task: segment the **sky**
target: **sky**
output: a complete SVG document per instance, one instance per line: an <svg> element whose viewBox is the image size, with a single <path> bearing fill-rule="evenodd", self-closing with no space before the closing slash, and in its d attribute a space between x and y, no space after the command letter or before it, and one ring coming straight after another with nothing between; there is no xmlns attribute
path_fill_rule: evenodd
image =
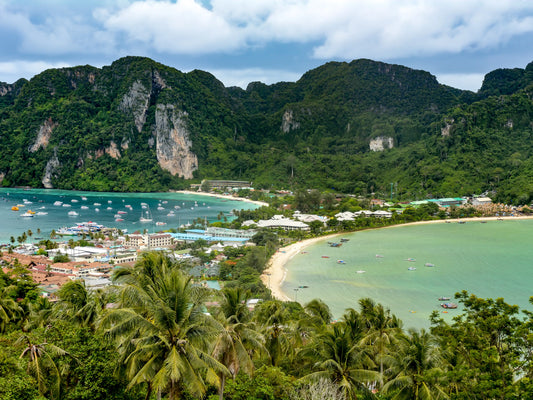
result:
<svg viewBox="0 0 533 400"><path fill-rule="evenodd" d="M281 81L296 81L307 71L330 61L349 61L362 58L396 64L427 71L435 75L440 83L462 89L476 91L480 88L484 75L497 68L523 68L533 60L533 1L527 0L161 0L0 0L0 82L12 83L21 78L29 79L46 69L89 64L96 67L108 65L124 55L145 56L184 72L199 69L212 73L227 86L245 87L249 82L260 81L269 84Z"/></svg>

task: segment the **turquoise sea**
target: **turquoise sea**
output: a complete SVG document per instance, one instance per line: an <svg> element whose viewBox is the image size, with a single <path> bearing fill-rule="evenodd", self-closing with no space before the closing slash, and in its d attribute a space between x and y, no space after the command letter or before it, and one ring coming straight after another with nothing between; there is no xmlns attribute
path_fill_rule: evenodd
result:
<svg viewBox="0 0 533 400"><path fill-rule="evenodd" d="M533 295L533 220L506 220L483 223L476 221L469 221L463 224L453 223L441 223L393 227L359 232L341 236L349 240L340 247L329 247L327 239L305 249L304 253L294 257L287 265L288 273L282 288L287 295L303 304L314 298L321 298L330 306L335 318L341 317L345 309L351 307L358 309L358 299L369 297L391 309L404 323L404 327L429 327L429 315L435 309L447 320L461 312L460 308L446 312L440 305L439 296L453 297L455 293L464 290L481 297L504 298L506 302L531 310L533 305L529 304L529 297ZM332 241L339 242L340 236ZM413 266L417 270L407 270Z"/></svg>
<svg viewBox="0 0 533 400"><path fill-rule="evenodd" d="M29 229L32 229L34 240L37 236L48 238L52 230L82 222L92 221L110 227L115 227L132 232L147 229L149 233L167 229L176 228L184 224L191 223L198 217L210 222L218 221L218 215L222 212L228 220L232 220L232 209L253 209L259 207L252 203L236 200L230 200L206 196L177 193L113 193L36 189L26 189L0 188L0 243L8 243L11 236L16 238ZM141 215L149 210L153 220L153 223L139 222ZM20 217L27 209L35 212L48 213L45 215L35 215L31 218ZM115 222L115 216L119 211L127 213L119 216L125 221ZM55 201L70 205L70 207L54 206ZM23 204L18 211L12 211L11 207ZM68 216L69 211L76 211L79 216ZM155 222L163 222L167 225L157 226ZM141 203L147 203L147 208L143 209ZM171 210L175 216L168 216ZM42 232L38 236L37 228Z"/></svg>

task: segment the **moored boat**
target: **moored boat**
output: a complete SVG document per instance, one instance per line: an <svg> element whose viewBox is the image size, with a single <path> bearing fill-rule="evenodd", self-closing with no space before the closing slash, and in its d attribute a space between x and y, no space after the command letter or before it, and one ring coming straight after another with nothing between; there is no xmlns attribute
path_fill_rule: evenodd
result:
<svg viewBox="0 0 533 400"><path fill-rule="evenodd" d="M442 303L441 306L442 308L449 309L455 309L459 306L455 303L450 303L446 302L448 303Z"/></svg>
<svg viewBox="0 0 533 400"><path fill-rule="evenodd" d="M423 264L427 267L435 267L435 264L429 263L428 263Z"/></svg>
<svg viewBox="0 0 533 400"><path fill-rule="evenodd" d="M438 300L441 301L448 301L452 299L450 297L442 296L443 297L439 297Z"/></svg>

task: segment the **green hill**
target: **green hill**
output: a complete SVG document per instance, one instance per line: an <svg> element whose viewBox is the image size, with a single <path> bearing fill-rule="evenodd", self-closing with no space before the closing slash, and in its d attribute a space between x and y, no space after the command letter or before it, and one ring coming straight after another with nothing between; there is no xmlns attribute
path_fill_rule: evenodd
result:
<svg viewBox="0 0 533 400"><path fill-rule="evenodd" d="M532 200L533 190L529 183L533 168L530 161L532 124L531 114L532 63L524 69L499 70L488 73L478 94L439 84L429 72L368 60L355 60L349 63L331 62L306 73L296 83L283 82L272 85L254 82L245 89L227 88L211 74L197 70L186 74L146 58L126 57L100 69L88 66L47 70L28 81L21 80L12 85L0 83L0 150L4 156L0 160L0 176L4 186L22 185L71 189L127 191L151 191L185 187L204 178L244 179L253 181L256 187L309 187L362 194L385 195L394 182L398 196L408 198L467 194L493 190L498 198L521 203Z"/></svg>

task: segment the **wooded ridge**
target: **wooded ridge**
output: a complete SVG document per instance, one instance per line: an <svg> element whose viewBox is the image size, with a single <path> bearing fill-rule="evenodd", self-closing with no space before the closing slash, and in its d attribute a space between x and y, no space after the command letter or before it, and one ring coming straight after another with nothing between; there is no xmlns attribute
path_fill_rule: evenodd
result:
<svg viewBox="0 0 533 400"><path fill-rule="evenodd" d="M296 82L282 82L271 85L253 81L246 89L226 87L211 74L197 70L185 73L146 58L124 57L103 68L87 66L46 70L29 81L22 79L12 84L0 83L0 178L3 186L23 186L105 191L155 191L184 188L203 179L239 179L253 181L256 188L312 188L365 195L388 196L390 184L395 183L397 199L455 196L491 191L496 200L525 205L533 199L532 122L533 62L524 69L499 69L486 75L481 89L476 94L442 85L429 72L363 59L350 62L331 62L307 72Z"/></svg>

